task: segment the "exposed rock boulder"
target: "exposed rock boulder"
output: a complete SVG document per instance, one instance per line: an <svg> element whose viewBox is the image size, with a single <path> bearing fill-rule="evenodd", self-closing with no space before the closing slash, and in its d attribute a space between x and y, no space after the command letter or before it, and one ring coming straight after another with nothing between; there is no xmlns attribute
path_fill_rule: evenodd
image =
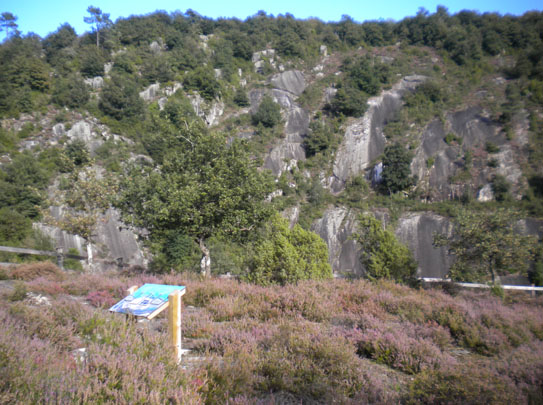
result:
<svg viewBox="0 0 543 405"><path fill-rule="evenodd" d="M165 95L169 97L175 94L178 90L183 88L182 84L178 82L174 82L171 86L166 86L163 91Z"/></svg>
<svg viewBox="0 0 543 405"><path fill-rule="evenodd" d="M159 53L164 50L166 49L166 47L163 42L162 39L159 39L159 41L154 41L149 45L149 49L154 53Z"/></svg>
<svg viewBox="0 0 543 405"><path fill-rule="evenodd" d="M485 186L480 189L477 195L477 200L481 202L485 202L492 201L494 198L494 193L493 193L491 184L486 184Z"/></svg>
<svg viewBox="0 0 543 405"><path fill-rule="evenodd" d="M65 125L62 123L58 123L52 127L52 132L55 137L60 137L64 135L65 133Z"/></svg>
<svg viewBox="0 0 543 405"><path fill-rule="evenodd" d="M404 215L399 220L395 232L398 240L407 245L413 254L415 259L418 263L417 275L420 277L441 278L445 277L452 263L451 258L448 254L446 247L433 247L434 234L444 234L449 235L452 230L452 227L448 219L432 213L409 213Z"/></svg>
<svg viewBox="0 0 543 405"><path fill-rule="evenodd" d="M334 207L326 211L321 219L317 220L312 226L312 230L321 236L328 246L329 257L329 261L335 274L348 275L362 275L364 271L360 261L359 249L355 241L350 239L351 235L356 232L356 228L357 224L355 215L343 207Z"/></svg>
<svg viewBox="0 0 543 405"><path fill-rule="evenodd" d="M257 51L259 52L254 52L252 56L252 62L254 63L259 61L262 60L262 57L273 58L275 57L275 50L273 49L265 49L267 50Z"/></svg>
<svg viewBox="0 0 543 405"><path fill-rule="evenodd" d="M467 191L474 194L477 190L481 190L478 197L482 202L492 198L489 182L495 172L487 166L485 144L489 142L499 146L501 151L491 156L498 161L497 173L503 175L517 190L522 180L522 171L516 160L514 151L510 144L506 142L505 136L501 130L501 126L487 118L480 107L471 107L458 112L447 114L445 121L437 120L430 123L422 133L420 146L416 149L414 158L411 164L411 172L418 180L420 189L424 188L431 200L438 200L454 198ZM458 184L451 184L450 179L464 170L470 170L469 178ZM464 156L468 150L478 156L478 160L473 162L473 167L466 169ZM462 141L449 144L445 143L445 137L450 133ZM433 167L428 167L429 158L433 160Z"/></svg>
<svg viewBox="0 0 543 405"><path fill-rule="evenodd" d="M99 76L92 78L88 78L84 80L85 83L94 90L97 90L103 87L104 81L103 77Z"/></svg>
<svg viewBox="0 0 543 405"><path fill-rule="evenodd" d="M325 45L320 45L319 51L320 55L324 56L325 58L328 54L327 46Z"/></svg>
<svg viewBox="0 0 543 405"><path fill-rule="evenodd" d="M276 67L275 58L275 49L267 49L253 53L252 58L252 63L253 61L255 71L259 73L263 73L264 69L265 63L264 57L268 59L269 63L274 67Z"/></svg>
<svg viewBox="0 0 543 405"><path fill-rule="evenodd" d="M251 105L250 111L253 113L257 111L261 100L265 94L269 94L282 108L282 115L285 122L285 137L276 145L272 149L265 160L264 167L269 168L277 177L290 166L295 166L297 161L304 160L306 156L304 148L302 146L303 138L307 133L310 119L309 114L296 103L293 98L293 94L285 90L273 89L272 91L261 89L254 89L249 94L249 98Z"/></svg>
<svg viewBox="0 0 543 405"><path fill-rule="evenodd" d="M66 134L70 141L77 140L82 141L86 144L92 154L99 147L105 142L99 137L98 137L96 133L92 131L94 125L86 121L80 121L75 123L72 127Z"/></svg>
<svg viewBox="0 0 543 405"><path fill-rule="evenodd" d="M139 95L143 100L148 102L152 101L157 98L160 94L160 83L156 83L149 86L143 91L139 93Z"/></svg>
<svg viewBox="0 0 543 405"><path fill-rule="evenodd" d="M209 127L210 127L219 123L219 118L223 115L225 106L221 101L215 100L211 103L206 102L198 93L191 95L187 96L189 99L193 108L197 115L203 119Z"/></svg>
<svg viewBox="0 0 543 405"><path fill-rule="evenodd" d="M115 262L121 259L124 264L135 265L145 265L146 261L143 252L138 243L136 234L119 220L119 213L113 209L109 209L105 214L100 216L97 222L96 237L92 245L92 253L94 258L103 260L103 262L97 259L94 264L96 270L104 269L108 262ZM62 252L67 253L69 249L76 249L81 255L87 255L87 240L77 235L70 234L56 227L40 223L35 223L34 227L53 239L56 248L61 249ZM50 214L54 218L58 220L63 217L65 209L61 207L50 207Z"/></svg>
<svg viewBox="0 0 543 405"><path fill-rule="evenodd" d="M368 168L369 164L383 152L386 143L383 131L384 126L402 106L401 98L406 92L414 89L427 78L423 76L407 76L389 90L376 97L368 99L369 108L363 117L357 119L347 127L344 138L337 152L333 170L333 176L330 182L332 191L337 192L343 190L346 182L349 178L362 172Z"/></svg>
<svg viewBox="0 0 543 405"><path fill-rule="evenodd" d="M271 79L271 84L277 89L286 91L298 96L305 90L306 84L304 76L302 72L297 70L290 70L274 75Z"/></svg>
<svg viewBox="0 0 543 405"><path fill-rule="evenodd" d="M450 234L451 226L448 219L431 213L408 213L399 218L395 231L398 240L407 245L412 252L418 263L417 275L423 277L436 277L440 278L446 275L451 264L451 260L445 247L437 248L433 246L434 233ZM334 207L326 211L321 219L317 220L312 226L312 230L321 236L328 246L330 264L335 274L360 276L364 275L364 269L360 261L360 249L351 237L358 229L356 214L343 207ZM374 212L375 216L382 221L387 221L386 214L381 212Z"/></svg>

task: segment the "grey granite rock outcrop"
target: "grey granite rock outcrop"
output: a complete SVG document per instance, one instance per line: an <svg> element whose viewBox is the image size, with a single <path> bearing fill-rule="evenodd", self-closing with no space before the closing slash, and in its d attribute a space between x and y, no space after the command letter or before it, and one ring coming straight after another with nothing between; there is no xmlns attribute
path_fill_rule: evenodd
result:
<svg viewBox="0 0 543 405"><path fill-rule="evenodd" d="M312 231L318 234L324 240L328 247L329 257L329 261L335 274L359 276L364 273L360 260L359 249L355 241L350 239L351 235L356 232L357 227L355 215L344 207L334 207L326 211L321 219L317 220L312 227Z"/></svg>
<svg viewBox="0 0 543 405"><path fill-rule="evenodd" d="M189 99L194 110L196 114L204 120L209 127L218 124L221 116L223 115L225 106L223 102L221 101L214 100L210 103L206 102L198 93L194 94L191 94L187 96Z"/></svg>
<svg viewBox="0 0 543 405"><path fill-rule="evenodd" d="M389 90L384 92L379 95L368 100L369 107L366 113L347 127L344 138L336 154L333 170L333 176L330 180L330 186L333 192L341 192L349 178L359 174L369 167L370 163L384 151L386 141L383 132L383 128L387 121L391 119L402 106L402 96L408 91L415 89L418 85L427 79L423 76L407 76Z"/></svg>
<svg viewBox="0 0 543 405"><path fill-rule="evenodd" d="M448 254L446 247L433 247L434 234L442 234L449 235L452 230L452 227L448 219L432 213L424 212L426 213L411 213L405 214L399 219L395 231L398 240L408 246L418 264L417 276L421 277L440 278L445 277L452 263L452 259Z"/></svg>
<svg viewBox="0 0 543 405"><path fill-rule="evenodd" d="M66 134L69 140L72 141L77 140L82 141L86 144L92 154L105 142L98 134L93 130L95 127L94 123L82 120L75 123Z"/></svg>
<svg viewBox="0 0 543 405"><path fill-rule="evenodd" d="M117 262L120 258L124 264L133 265L146 265L146 258L138 242L137 235L124 224L120 221L118 212L113 209L109 209L106 213L100 216L97 222L96 235L92 244L92 253L94 258L97 259L93 265L94 270L101 270L108 266L108 263ZM35 223L34 227L53 240L56 248L60 249L62 252L67 253L69 249L75 249L82 255L87 255L87 240L77 235L70 234L54 226L47 225L42 223ZM50 213L52 217L58 220L63 216L66 210L61 207L50 207Z"/></svg>
<svg viewBox="0 0 543 405"><path fill-rule="evenodd" d="M159 83L156 83L149 85L145 90L139 93L139 96L145 101L149 102L155 100L161 93L160 89L160 85Z"/></svg>
<svg viewBox="0 0 543 405"><path fill-rule="evenodd" d="M306 83L304 75L301 71L295 70L290 70L282 73L277 74L272 77L270 81L274 88L286 91L298 96L304 91L306 87Z"/></svg>
<svg viewBox="0 0 543 405"><path fill-rule="evenodd" d="M398 220L395 231L398 240L407 245L413 254L418 263L417 275L423 277L444 277L451 265L451 259L445 247L433 247L434 233L450 234L451 230L450 222L445 218L432 213L425 212L423 213L407 213ZM360 249L351 237L357 230L357 221L355 213L343 207L334 207L326 211L321 219L316 220L311 229L322 237L328 247L330 263L335 274L360 276L364 275L364 269L360 261ZM382 221L386 220L386 214L376 211L375 216Z"/></svg>
<svg viewBox="0 0 543 405"><path fill-rule="evenodd" d="M450 179L464 169L465 165L463 158L467 151L479 151L478 155L485 154L484 148L487 141L500 147L499 153L491 155L497 162L496 172L502 175L517 188L522 180L522 171L517 161L511 144L507 143L500 125L492 121L484 115L484 111L478 107L471 107L458 112L447 114L444 121L435 120L428 125L422 133L420 145L415 151L415 156L411 164L411 172L418 180L420 189L424 189L431 200L440 200L454 198L467 191L484 201L493 199L489 184L494 171L487 167L486 160L478 162L471 171L470 176L460 184L451 184ZM448 132L462 140L449 145L444 141ZM427 163L431 158L434 162L430 168Z"/></svg>
<svg viewBox="0 0 543 405"><path fill-rule="evenodd" d="M306 158L305 151L302 146L303 138L307 133L310 119L308 113L296 103L294 94L284 90L275 89L271 90L259 89L254 89L249 94L249 98L251 105L250 109L252 113L256 112L263 96L266 94L270 95L281 107L284 124L285 137L275 145L265 159L264 167L270 169L277 177L290 166L295 166L297 162Z"/></svg>

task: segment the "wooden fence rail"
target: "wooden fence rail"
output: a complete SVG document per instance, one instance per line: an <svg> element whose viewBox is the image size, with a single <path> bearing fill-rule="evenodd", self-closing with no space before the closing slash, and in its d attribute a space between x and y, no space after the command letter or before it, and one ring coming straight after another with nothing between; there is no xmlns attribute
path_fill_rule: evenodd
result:
<svg viewBox="0 0 543 405"><path fill-rule="evenodd" d="M63 268L63 263L65 258L70 258L80 260L87 260L87 256L76 255L72 254L67 254L60 251L45 251L33 249L21 248L12 247L4 246L0 246L0 252L35 255L55 257L57 258L57 262L59 267Z"/></svg>

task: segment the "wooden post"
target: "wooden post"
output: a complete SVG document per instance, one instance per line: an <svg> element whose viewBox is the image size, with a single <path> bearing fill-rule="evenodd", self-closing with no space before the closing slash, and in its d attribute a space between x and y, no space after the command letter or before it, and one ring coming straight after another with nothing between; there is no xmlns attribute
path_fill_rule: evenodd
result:
<svg viewBox="0 0 543 405"><path fill-rule="evenodd" d="M178 364L181 360L181 315L182 295L181 291L174 291L168 296L169 306L169 325L170 341L174 349L174 354Z"/></svg>

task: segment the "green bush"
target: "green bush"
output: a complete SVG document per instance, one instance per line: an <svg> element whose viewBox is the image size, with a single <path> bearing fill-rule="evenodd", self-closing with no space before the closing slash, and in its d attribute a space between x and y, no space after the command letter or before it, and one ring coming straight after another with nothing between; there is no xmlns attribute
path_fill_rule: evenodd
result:
<svg viewBox="0 0 543 405"><path fill-rule="evenodd" d="M413 280L417 269L417 264L408 248L397 240L395 236L391 231L384 229L383 224L371 215L364 215L359 218L361 232L352 236L361 246L361 261L366 271L366 276L371 279L391 279L400 282L409 282Z"/></svg>
<svg viewBox="0 0 543 405"><path fill-rule="evenodd" d="M485 148L486 152L490 154L498 153L500 150L500 148L492 142L488 141L487 143L486 141Z"/></svg>
<svg viewBox="0 0 543 405"><path fill-rule="evenodd" d="M233 100L236 105L240 107L245 107L250 105L249 99L248 99L246 91L241 87L239 87L236 91Z"/></svg>
<svg viewBox="0 0 543 405"><path fill-rule="evenodd" d="M73 75L65 79L63 77L56 80L53 88L52 101L59 106L65 106L71 108L78 108L84 106L89 100L89 90L83 80L77 76Z"/></svg>
<svg viewBox="0 0 543 405"><path fill-rule="evenodd" d="M261 124L265 127L269 128L273 127L281 122L281 113L280 106L272 100L271 96L265 95L262 99L257 112L252 115L252 121L254 126Z"/></svg>
<svg viewBox="0 0 543 405"><path fill-rule="evenodd" d="M494 194L495 199L500 202L510 200L511 196L509 192L511 186L504 176L498 174L493 177L492 183L492 190Z"/></svg>
<svg viewBox="0 0 543 405"><path fill-rule="evenodd" d="M143 101L139 96L138 90L135 84L131 81L118 76L113 76L111 80L106 83L102 91L100 100L98 106L103 113L117 120L122 120L126 118L133 118L143 115L144 111L144 105Z"/></svg>
<svg viewBox="0 0 543 405"><path fill-rule="evenodd" d="M186 89L198 91L202 97L208 101L220 96L221 92L221 88L220 84L216 79L212 69L205 67L198 67L187 74L184 78L183 83Z"/></svg>
<svg viewBox="0 0 543 405"><path fill-rule="evenodd" d="M22 282L17 282L15 285L14 289L8 296L8 300L13 302L25 300L28 291L24 283Z"/></svg>
<svg viewBox="0 0 543 405"><path fill-rule="evenodd" d="M452 133L448 133L444 139L445 142L449 145L456 143L461 146L463 138L459 137Z"/></svg>
<svg viewBox="0 0 543 405"><path fill-rule="evenodd" d="M384 151L381 190L386 194L392 194L407 189L415 184L415 179L411 176L410 165L412 155L403 147L400 144L396 143L395 144L386 146Z"/></svg>
<svg viewBox="0 0 543 405"><path fill-rule="evenodd" d="M332 271L328 259L328 250L326 244L317 234L303 229L297 225L290 229L288 221L277 214L268 225L263 240L256 245L253 262L250 271L243 277L248 281L263 285L274 284L283 284L294 283L300 280L332 278Z"/></svg>

